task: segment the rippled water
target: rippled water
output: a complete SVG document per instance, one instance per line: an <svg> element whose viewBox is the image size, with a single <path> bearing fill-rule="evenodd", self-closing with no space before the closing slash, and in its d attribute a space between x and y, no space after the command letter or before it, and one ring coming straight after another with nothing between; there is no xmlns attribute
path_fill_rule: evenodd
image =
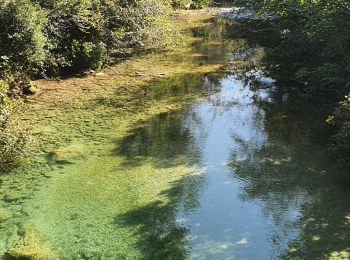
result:
<svg viewBox="0 0 350 260"><path fill-rule="evenodd" d="M21 244L39 252L34 258L40 258L39 253L50 258L67 259L272 259L281 258L304 259L349 258L350 236L350 183L347 172L338 170L326 157L324 150L324 132L319 129L323 119L321 110L305 103L290 100L274 81L260 71L248 73L257 75L258 81L240 73L220 73L213 75L188 75L163 80L162 85L174 86L173 97L180 97L193 90L204 95L180 109L170 112L165 112L125 126L115 118L111 133L100 142L79 144L88 155L72 164L51 165L46 171L50 173L49 178L41 183L32 197L24 201L6 206L13 211L24 212L26 221L16 221L16 227L4 226L0 217L2 243L16 245L16 240L28 239ZM223 45L209 46L199 42L192 47L206 52L205 62L228 62L239 58ZM207 37L217 37L218 31L213 32L211 26L205 30L193 29L194 35L203 34ZM161 98L155 94L145 98Z"/></svg>

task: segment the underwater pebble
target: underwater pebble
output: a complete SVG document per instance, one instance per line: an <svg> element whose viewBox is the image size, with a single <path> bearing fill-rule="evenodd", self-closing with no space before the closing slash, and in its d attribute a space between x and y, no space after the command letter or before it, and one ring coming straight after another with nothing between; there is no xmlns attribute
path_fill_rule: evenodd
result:
<svg viewBox="0 0 350 260"><path fill-rule="evenodd" d="M0 223L2 223L11 218L12 217L12 213L9 211L5 209L1 209L0 207Z"/></svg>
<svg viewBox="0 0 350 260"><path fill-rule="evenodd" d="M139 72L135 72L135 76L140 77L144 76L147 74L145 72L137 71Z"/></svg>
<svg viewBox="0 0 350 260"><path fill-rule="evenodd" d="M21 193L16 191L9 191L11 192L7 192L4 196L3 200L7 202L11 202L16 201L23 198L24 196L25 195Z"/></svg>

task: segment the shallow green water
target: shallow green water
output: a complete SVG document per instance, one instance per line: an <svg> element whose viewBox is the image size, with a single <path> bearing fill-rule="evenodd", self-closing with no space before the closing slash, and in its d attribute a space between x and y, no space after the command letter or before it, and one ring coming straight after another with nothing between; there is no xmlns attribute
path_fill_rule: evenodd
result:
<svg viewBox="0 0 350 260"><path fill-rule="evenodd" d="M189 74L158 80L144 97L137 96L138 100L130 109L132 115L141 120L122 118L113 110L108 114L109 120L104 128L97 126L78 131L61 149L66 157L45 159L37 166L24 166L15 173L1 177L0 186L2 194L0 213L0 255L12 248L25 255L31 254L34 259L272 259L280 258L305 259L349 258L350 236L350 183L347 172L338 170L326 157L324 150L324 133L321 129L323 117L320 109L289 98L272 79L257 74L259 80L251 80L253 74L219 72L208 75L192 75L189 68ZM194 36L206 36L205 40L192 45L194 50L205 53L202 63L258 62L262 50L246 56L239 52L231 53L235 46L242 47L241 42L210 45L210 40L219 39L225 21L193 30ZM147 105L153 102L165 105L175 102L182 103L177 109L144 115ZM113 99L98 103L103 108L106 103L113 106Z"/></svg>

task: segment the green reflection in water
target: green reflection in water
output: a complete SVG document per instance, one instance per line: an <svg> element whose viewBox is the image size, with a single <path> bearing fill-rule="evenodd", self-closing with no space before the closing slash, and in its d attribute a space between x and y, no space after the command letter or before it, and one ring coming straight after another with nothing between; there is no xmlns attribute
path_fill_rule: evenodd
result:
<svg viewBox="0 0 350 260"><path fill-rule="evenodd" d="M0 188L3 195L0 205L0 237L0 256L6 252L6 257L25 257L37 259L90 259L109 258L113 259L156 258L185 258L188 253L185 247L187 236L187 230L176 222L177 209L181 204L185 211L197 206L196 200L203 178L194 162L199 160L200 151L189 161L186 153L195 145L190 134L185 129L182 133L171 132L173 119L179 127L183 117L174 115L165 123L158 127L155 115L180 108L195 98L208 95L203 73L195 72L182 75L169 76L164 79L155 79L129 93L119 92L114 95L100 95L87 104L78 104L77 109L66 108L64 102L56 107L38 114L38 120L46 120L47 126L45 132L46 151L50 151L49 156L41 156L8 174L1 176ZM164 154L167 148L159 148L171 136L182 139L170 142L173 149ZM154 121L152 132L141 130L149 120ZM222 74L217 73L210 76L213 80ZM137 131L144 132L139 139ZM147 145L150 153L143 152ZM185 59L180 54L176 58ZM202 60L203 56L199 54L198 59ZM135 153L134 148L141 151Z"/></svg>
<svg viewBox="0 0 350 260"><path fill-rule="evenodd" d="M333 167L323 152L325 131L319 131L322 120L321 109L312 109L307 104L290 102L282 91L242 73L236 79L220 70L210 74L190 73L152 80L129 95L118 93L122 98L117 99L112 96L98 96L78 113L78 121L59 122L64 113L77 114L63 109L52 126L59 128L64 134L56 136L60 149L49 156L39 157L36 166L27 165L6 176L1 176L0 188L2 193L0 213L0 255L8 249L13 256L30 256L35 259L202 259L259 258L316 259L349 257L350 219L349 183L347 175ZM203 54L198 56L197 63L210 64L253 65L261 58L261 51L248 50L246 55L231 57L228 52L244 47L244 40L222 42L227 20L217 19L190 30L194 36L204 37L192 44L193 52ZM260 98L259 87L265 87L264 98ZM180 55L173 58L180 61L187 58Z"/></svg>

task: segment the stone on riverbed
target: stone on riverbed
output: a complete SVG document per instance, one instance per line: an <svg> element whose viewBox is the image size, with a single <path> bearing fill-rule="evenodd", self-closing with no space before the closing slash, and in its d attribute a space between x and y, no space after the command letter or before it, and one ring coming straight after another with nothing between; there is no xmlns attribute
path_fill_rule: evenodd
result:
<svg viewBox="0 0 350 260"><path fill-rule="evenodd" d="M23 87L23 93L26 95L32 95L38 92L39 89L37 85L31 82L32 83L30 83L27 85Z"/></svg>
<svg viewBox="0 0 350 260"><path fill-rule="evenodd" d="M81 160L85 158L87 154L87 150L85 146L81 144L77 143L76 144L72 144L68 146L61 148L49 153L48 157L50 161L54 163L65 164L74 164L77 160Z"/></svg>
<svg viewBox="0 0 350 260"><path fill-rule="evenodd" d="M26 196L22 193L17 191L10 191L6 193L5 194L3 200L7 202L11 202L16 201L23 198L24 197Z"/></svg>
<svg viewBox="0 0 350 260"><path fill-rule="evenodd" d="M19 239L14 247L8 250L5 254L4 259L30 259L45 260L58 259L52 251L43 244L37 235L36 231L28 227L24 227L23 234Z"/></svg>
<svg viewBox="0 0 350 260"><path fill-rule="evenodd" d="M12 213L10 211L3 209L0 208L0 224L4 222L12 217Z"/></svg>

